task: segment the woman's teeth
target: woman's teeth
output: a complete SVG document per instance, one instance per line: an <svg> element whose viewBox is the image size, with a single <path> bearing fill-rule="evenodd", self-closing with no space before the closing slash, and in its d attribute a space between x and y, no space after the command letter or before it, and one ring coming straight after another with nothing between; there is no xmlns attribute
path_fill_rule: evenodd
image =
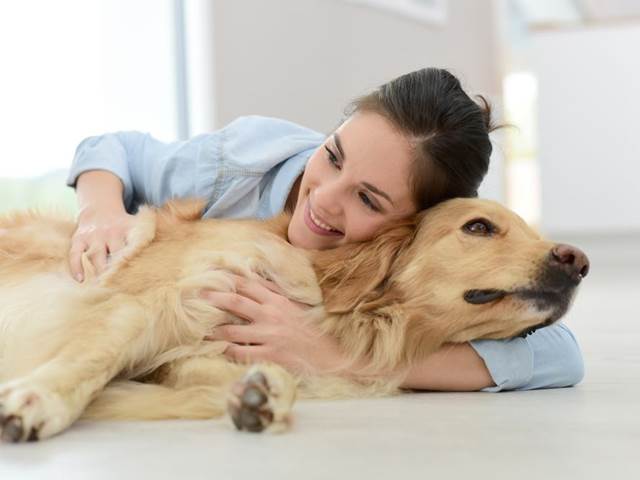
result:
<svg viewBox="0 0 640 480"><path fill-rule="evenodd" d="M336 232L338 231L334 229L328 225L324 223L316 217L311 209L309 209L310 211L310 216L315 225L327 231L332 232Z"/></svg>

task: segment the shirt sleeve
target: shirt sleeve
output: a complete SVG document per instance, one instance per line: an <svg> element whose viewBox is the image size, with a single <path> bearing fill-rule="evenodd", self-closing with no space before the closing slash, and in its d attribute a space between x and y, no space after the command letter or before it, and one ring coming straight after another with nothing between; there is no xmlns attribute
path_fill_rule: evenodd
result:
<svg viewBox="0 0 640 480"><path fill-rule="evenodd" d="M477 340L469 343L484 361L496 386L483 389L482 391L495 392L510 390L525 390L574 386L584 378L584 364L581 351L574 335L562 322L538 330L525 338L517 338L505 340Z"/></svg>
<svg viewBox="0 0 640 480"><path fill-rule="evenodd" d="M67 180L67 185L74 187L80 174L90 170L106 170L117 176L124 186L123 199L127 211L134 212L140 204L161 205L172 198L196 197L206 199L206 216L249 217L259 215L262 197L270 192L270 181L279 187L278 200L286 198L292 183L299 174L311 153L325 138L319 133L287 121L268 117L249 116L239 118L219 130L183 141L165 143L141 132L118 132L87 138L77 147ZM274 208L279 206L279 202L266 198L265 202ZM269 209L265 207L264 217Z"/></svg>
<svg viewBox="0 0 640 480"><path fill-rule="evenodd" d="M158 140L147 134L139 132L117 132L88 138L82 141L77 148L67 179L67 185L74 187L79 175L90 170L105 170L114 174L122 181L124 189L123 200L128 211L133 211L142 203L159 205L173 197L210 197L206 187L214 182L216 172L215 163L210 159L215 159L215 151L208 155L203 155L202 149L215 150L215 139L213 135L196 137L188 141L167 143ZM208 175L206 184L202 182L204 175Z"/></svg>

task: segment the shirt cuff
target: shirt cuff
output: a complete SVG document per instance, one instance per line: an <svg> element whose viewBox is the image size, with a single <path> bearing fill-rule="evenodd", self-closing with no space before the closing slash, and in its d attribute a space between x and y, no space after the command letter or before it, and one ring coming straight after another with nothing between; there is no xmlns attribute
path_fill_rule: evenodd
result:
<svg viewBox="0 0 640 480"><path fill-rule="evenodd" d="M484 388L480 391L497 392L504 390L514 390L528 383L533 375L533 353L526 339L519 338L504 340L477 340L469 342L472 347L483 360L496 386Z"/></svg>
<svg viewBox="0 0 640 480"><path fill-rule="evenodd" d="M83 173L92 170L102 170L109 171L120 179L123 184L123 194L125 205L129 205L133 196L133 187L130 176L124 148L115 134L109 134L99 137L90 137L82 141L78 147L66 181L67 186L75 188L78 177Z"/></svg>

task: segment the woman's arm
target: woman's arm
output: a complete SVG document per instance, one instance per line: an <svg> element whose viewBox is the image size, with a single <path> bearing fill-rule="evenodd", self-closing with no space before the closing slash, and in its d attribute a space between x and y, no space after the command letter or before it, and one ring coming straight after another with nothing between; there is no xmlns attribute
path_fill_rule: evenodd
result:
<svg viewBox="0 0 640 480"><path fill-rule="evenodd" d="M159 204L169 198L197 195L195 185L201 177L197 173L198 152L204 137L188 142L163 143L146 134L138 132L118 132L85 139L77 148L67 179L67 185L75 187L79 204L78 225L71 240L69 263L71 275L79 281L83 281L84 275L81 259L84 251L98 274L106 268L109 257L125 246L127 234L134 222L130 212L134 212L140 203ZM200 180L200 185L210 185L205 181ZM211 174L211 186L215 177Z"/></svg>
<svg viewBox="0 0 640 480"><path fill-rule="evenodd" d="M558 323L538 330L527 337L502 340L478 340L462 344L446 344L410 371L402 384L403 388L423 390L458 391L479 391L524 390L572 386L580 382L585 375L582 354L574 336L564 324ZM344 366L345 359L335 340L323 335L312 325L305 324L305 307L284 297L271 282L251 280L236 276L235 294L203 290L202 295L213 305L250 321L248 325L231 325L217 328L209 339L230 342L225 354L230 360L246 362L273 361L294 372L315 374L332 373ZM357 373L357 369L343 372L347 377Z"/></svg>
<svg viewBox="0 0 640 480"><path fill-rule="evenodd" d="M576 339L566 325L559 323L539 330L527 337L501 340L478 340L463 344L447 344L411 370L402 386L411 389L451 391L471 391L484 390L494 392L505 390L526 390L572 386L580 382L584 376L584 365L582 355Z"/></svg>
<svg viewBox="0 0 640 480"><path fill-rule="evenodd" d="M120 179L114 174L108 171L102 170L91 170L81 174L77 180L76 189L80 218L89 211L93 209L108 212L125 212L123 200L123 185Z"/></svg>
<svg viewBox="0 0 640 480"><path fill-rule="evenodd" d="M414 389L451 391L470 391L483 390L491 392L506 390L526 390L572 386L582 381L584 374L584 364L581 351L575 338L566 325L559 323L538 330L525 338L517 338L501 340L478 340L463 344L448 344L411 370L402 387Z"/></svg>
<svg viewBox="0 0 640 480"><path fill-rule="evenodd" d="M584 376L584 362L578 342L568 327L561 322L538 330L525 338L517 338L502 340L478 340L470 342L471 346L484 361L496 385L488 388L484 391L496 392L503 390L525 390L573 386L581 382Z"/></svg>
<svg viewBox="0 0 640 480"><path fill-rule="evenodd" d="M467 342L463 344L446 344L439 350L417 365L412 368L402 384L402 388L422 390L449 391L476 391L488 387L493 387L495 384L483 360Z"/></svg>
<svg viewBox="0 0 640 480"><path fill-rule="evenodd" d="M82 255L86 252L90 263L95 267L96 273L101 273L107 266L108 258L124 247L127 234L133 225L133 217L127 212L136 208L134 201L147 202L151 196L158 193L148 187L154 161L149 154L161 154L171 148L171 144L164 144L143 133L135 132L118 132L85 139L77 148L67 179L67 184L76 188L79 210L76 230L71 240L69 255L69 265L72 276L79 281L83 281L85 274L81 261ZM156 174L161 165L156 165Z"/></svg>
<svg viewBox="0 0 640 480"><path fill-rule="evenodd" d="M124 247L127 232L133 225L132 216L126 213L122 197L123 185L120 179L111 172L100 170L92 170L82 173L78 178L76 186L79 209L76 232L72 236L69 254L69 265L72 276L78 281L83 282L85 273L81 261L82 254L86 251L90 261L99 273L106 269L108 255L113 254Z"/></svg>
<svg viewBox="0 0 640 480"><path fill-rule="evenodd" d="M306 308L283 297L275 286L267 281L259 282L234 275L236 293L223 293L212 291L203 291L202 296L215 306L252 322L247 325L230 325L217 328L209 339L231 342L225 353L230 360L246 362L274 361L297 373L332 373L340 370L346 361L334 339L322 335L311 325L304 325ZM495 385L483 360L469 344L448 344L411 370L402 385L404 388L425 390L474 391ZM354 372L342 371L345 376L356 375L357 365Z"/></svg>

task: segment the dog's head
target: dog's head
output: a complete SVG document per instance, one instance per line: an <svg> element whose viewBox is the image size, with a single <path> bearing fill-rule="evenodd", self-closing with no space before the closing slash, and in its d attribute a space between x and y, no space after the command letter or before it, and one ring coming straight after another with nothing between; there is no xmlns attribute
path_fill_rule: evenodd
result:
<svg viewBox="0 0 640 480"><path fill-rule="evenodd" d="M344 312L348 309L359 311L384 311L391 304L401 306L405 344L409 357L421 351L439 346L432 343L435 338L447 342L463 342L475 339L500 339L526 335L536 329L553 323L566 313L574 297L578 286L589 270L588 258L577 248L545 241L516 214L495 202L476 199L455 199L443 203L418 215L414 221L392 228L369 244L361 245L351 253L341 270L350 278L343 280L337 289L324 289L328 311Z"/></svg>
<svg viewBox="0 0 640 480"><path fill-rule="evenodd" d="M407 298L407 303L419 309L421 304L429 307L436 317L446 319L447 324L439 326L448 332L448 341L460 342L482 338L506 338L525 335L543 326L550 325L566 313L582 280L589 272L589 262L585 254L575 247L545 241L516 214L495 202L473 199L454 199L423 213L414 240L400 259L395 280L403 291L417 292L416 298Z"/></svg>

